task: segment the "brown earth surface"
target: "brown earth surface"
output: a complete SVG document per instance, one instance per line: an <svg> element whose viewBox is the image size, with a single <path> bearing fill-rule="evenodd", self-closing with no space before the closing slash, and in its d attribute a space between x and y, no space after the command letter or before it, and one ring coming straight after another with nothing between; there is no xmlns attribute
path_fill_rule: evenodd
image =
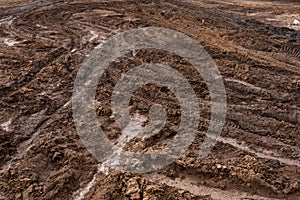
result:
<svg viewBox="0 0 300 200"><path fill-rule="evenodd" d="M1 0L0 5L0 180L0 199L159 199L287 199L296 200L300 198L300 26L293 22L300 19L300 3L296 0L275 0L271 1L241 0L187 0L183 1L175 0L156 1L144 0L137 1L69 0ZM201 111L201 121L196 139L188 150L174 163L158 171L141 174L126 173L115 170L103 171L100 164L87 150L81 142L76 132L72 114L72 96L74 80L80 66L94 48L110 36L122 31L140 27L150 26L167 28L179 31L195 39L211 55L221 72L226 89L228 106L225 126L217 143L210 154L202 159L197 154L207 130L210 117L209 92L201 77L190 64L181 57L157 50L143 49L123 57L110 65L99 84L96 97L97 101L96 108L102 127L109 138L114 141L120 136L120 132L111 116L110 97L114 86L123 73L144 63L157 62L167 64L179 71L191 84L198 98ZM159 134L144 141L134 139L126 146L127 150L139 152L158 148L175 135L180 117L180 112L176 98L167 88L155 85L146 85L135 92L131 100L132 113L138 112L146 116L151 105L159 103L166 107L168 117L166 126Z"/></svg>

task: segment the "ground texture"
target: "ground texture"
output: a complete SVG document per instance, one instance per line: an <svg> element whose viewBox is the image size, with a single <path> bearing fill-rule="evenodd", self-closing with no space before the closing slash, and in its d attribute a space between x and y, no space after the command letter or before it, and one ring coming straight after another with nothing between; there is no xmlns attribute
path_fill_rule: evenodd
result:
<svg viewBox="0 0 300 200"><path fill-rule="evenodd" d="M0 1L0 173L0 199L162 199L300 199L300 27L295 20L300 20L300 3L295 0L270 1L188 0L184 1L174 0L157 1L143 0L138 1L64 0L35 1L29 0ZM111 170L106 174L97 169L102 165L84 148L76 132L72 116L72 88L78 69L93 49L109 36L125 30L151 26L169 28L182 32L196 40L209 53L216 63L223 77L226 89L228 106L226 124L217 144L206 158L199 158L197 153L207 130L210 117L210 109L208 89L200 76L187 61L175 55L155 50L143 49L121 58L118 62L112 63L98 85L96 98L99 103L96 107L100 122L108 137L113 141L121 135L111 116L110 95L120 76L130 69L143 63L158 62L167 64L175 68L189 80L200 102L201 120L197 137L187 152L174 163L156 172L138 175ZM149 151L159 147L176 134L180 112L176 98L167 88L155 85L147 85L137 90L131 100L132 113L138 112L147 117L148 108L156 102L166 106L168 117L166 127L157 135L143 141L133 140L124 148L135 152Z"/></svg>

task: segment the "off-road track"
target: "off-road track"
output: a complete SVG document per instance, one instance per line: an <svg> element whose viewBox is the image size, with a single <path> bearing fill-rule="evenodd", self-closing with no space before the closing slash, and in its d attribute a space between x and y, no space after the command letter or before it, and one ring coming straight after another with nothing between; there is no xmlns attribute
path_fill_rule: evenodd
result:
<svg viewBox="0 0 300 200"><path fill-rule="evenodd" d="M152 199L291 199L296 200L300 198L300 26L293 20L300 19L300 1L210 0L113 1L93 0L1 0L0 5L0 183L0 199ZM210 154L202 159L197 154L207 130L210 117L210 99L207 87L201 77L187 61L176 55L152 49L143 49L123 57L111 64L101 79L97 92L97 114L105 132L113 142L120 136L120 131L111 116L110 97L115 84L126 71L142 64L153 62L164 63L178 70L191 84L198 98L201 111L201 121L196 139L187 152L174 163L158 171L145 174L131 174L114 170L104 171L102 165L85 149L76 132L72 116L72 96L74 80L82 63L94 48L110 36L123 31L141 27L163 27L179 31L189 36L201 44L214 60L222 75L226 90L228 108L225 126L217 143ZM176 98L167 88L156 85L146 85L135 92L131 100L132 113L138 112L146 117L150 106L157 102L167 107L168 119L166 126L159 134L144 141L133 140L126 146L127 150L139 152L158 148L176 134L180 112Z"/></svg>

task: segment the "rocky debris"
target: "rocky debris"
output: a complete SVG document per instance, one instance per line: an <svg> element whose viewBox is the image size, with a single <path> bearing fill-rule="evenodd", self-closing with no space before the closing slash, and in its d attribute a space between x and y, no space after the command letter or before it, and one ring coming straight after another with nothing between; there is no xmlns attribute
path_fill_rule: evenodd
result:
<svg viewBox="0 0 300 200"><path fill-rule="evenodd" d="M210 200L209 199L211 198L207 197L203 197L192 194L189 192L184 190L176 189L175 187L171 187L166 185L159 185L155 183L147 181L145 179L138 177L133 177L129 178L130 176L123 179L122 180L124 186L123 188L125 196L126 197L131 200L141 199L146 200L159 200L164 198L167 196L171 199L189 200L204 199Z"/></svg>
<svg viewBox="0 0 300 200"><path fill-rule="evenodd" d="M164 199L168 196L168 199L189 200L211 200L210 196L202 196L191 194L190 192L172 187L165 184L162 185L146 180L140 176L127 173L118 172L112 169L108 175L99 174L96 183L85 196L83 200L92 199L109 199L136 200L140 199L147 200L159 200Z"/></svg>

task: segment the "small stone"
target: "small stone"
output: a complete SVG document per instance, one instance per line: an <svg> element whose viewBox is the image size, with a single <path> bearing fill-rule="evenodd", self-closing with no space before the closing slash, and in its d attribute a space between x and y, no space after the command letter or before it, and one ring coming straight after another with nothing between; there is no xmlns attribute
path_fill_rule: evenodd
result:
<svg viewBox="0 0 300 200"><path fill-rule="evenodd" d="M296 26L300 25L300 21L296 19L293 21L293 25L297 25Z"/></svg>
<svg viewBox="0 0 300 200"><path fill-rule="evenodd" d="M217 169L221 169L222 167L222 165L220 164L216 164Z"/></svg>

